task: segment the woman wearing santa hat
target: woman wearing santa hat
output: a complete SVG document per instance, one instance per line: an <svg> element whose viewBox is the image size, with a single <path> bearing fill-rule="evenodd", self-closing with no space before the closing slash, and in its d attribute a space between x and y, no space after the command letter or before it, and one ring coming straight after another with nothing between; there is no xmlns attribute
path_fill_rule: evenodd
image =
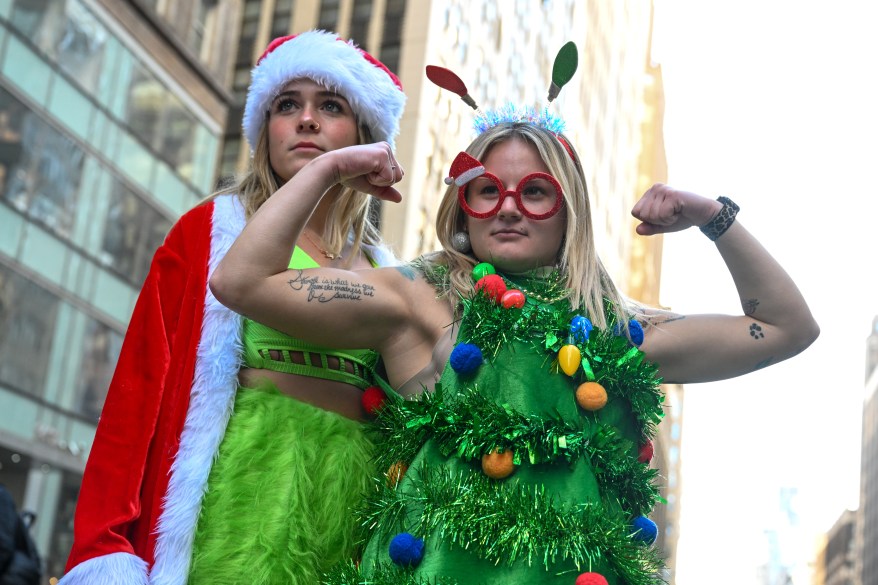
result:
<svg viewBox="0 0 878 585"><path fill-rule="evenodd" d="M62 584L313 583L326 567L356 554L351 507L359 502L370 475L371 444L363 434L361 392L372 384L377 353L363 350L335 350L307 344L240 316L219 304L207 288L208 279L250 216L280 187L316 156L343 147L382 141L393 144L406 99L398 79L383 64L353 44L325 31L313 31L274 40L254 67L242 125L252 153L251 169L236 185L209 198L179 219L155 256L132 316L86 468L75 517L75 539ZM355 269L394 263L367 214L371 196L340 186L315 209L289 263L291 267L340 267Z"/></svg>

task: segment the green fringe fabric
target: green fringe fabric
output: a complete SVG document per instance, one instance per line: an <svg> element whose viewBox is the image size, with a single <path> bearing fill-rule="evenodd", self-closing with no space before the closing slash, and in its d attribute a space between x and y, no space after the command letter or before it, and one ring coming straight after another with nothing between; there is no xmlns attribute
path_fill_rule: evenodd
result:
<svg viewBox="0 0 878 585"><path fill-rule="evenodd" d="M373 449L361 423L288 397L269 384L255 389L239 388L235 402L235 408L219 451L219 455L211 470L196 532L189 585L258 584L312 585L331 567L359 556L356 518L353 511L360 506L375 470L372 459Z"/></svg>

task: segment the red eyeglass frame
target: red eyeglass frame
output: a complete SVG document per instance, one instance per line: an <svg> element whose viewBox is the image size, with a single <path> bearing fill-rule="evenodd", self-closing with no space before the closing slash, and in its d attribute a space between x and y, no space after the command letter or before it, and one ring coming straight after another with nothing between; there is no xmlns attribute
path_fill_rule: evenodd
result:
<svg viewBox="0 0 878 585"><path fill-rule="evenodd" d="M466 214L477 219L485 219L496 215L499 211L507 196L513 196L519 211L528 218L535 220L543 220L554 216L560 209L563 204L563 191L558 181L552 176L546 173L540 172L531 173L520 180L515 190L506 190L500 179L491 173L486 172L479 176L490 179L495 185L501 194L495 207L487 212L477 212L471 208L466 200L466 193L469 182L460 186L458 192L458 203ZM555 203L551 210L542 214L533 214L525 208L521 198L521 188L529 181L535 178L545 179L555 187L557 194Z"/></svg>

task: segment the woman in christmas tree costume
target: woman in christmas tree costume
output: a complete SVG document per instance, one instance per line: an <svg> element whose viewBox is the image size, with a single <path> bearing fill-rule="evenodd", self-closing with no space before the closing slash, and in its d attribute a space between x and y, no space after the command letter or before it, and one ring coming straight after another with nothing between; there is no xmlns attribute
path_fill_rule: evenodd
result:
<svg viewBox="0 0 878 585"><path fill-rule="evenodd" d="M453 162L436 229L445 250L417 260L408 267L357 271L331 269L287 270L285 260L322 192L341 182L394 202L402 172L389 145L370 145L342 149L317 158L275 194L253 218L210 281L218 300L253 318L326 345L374 347L383 355L391 387L377 412L379 467L385 469L362 519L369 543L360 562L343 565L326 577L326 583L512 585L642 585L660 582L661 558L651 545L658 529L647 517L659 495L649 463L652 436L663 412L659 382L700 382L737 376L796 355L816 339L819 330L793 280L735 218L738 207L725 197L715 200L657 183L632 209L642 236L698 227L714 241L733 278L744 307L742 315L680 315L643 307L623 298L596 256L587 189L579 157L561 132L556 117L508 107L479 118L480 135Z"/></svg>

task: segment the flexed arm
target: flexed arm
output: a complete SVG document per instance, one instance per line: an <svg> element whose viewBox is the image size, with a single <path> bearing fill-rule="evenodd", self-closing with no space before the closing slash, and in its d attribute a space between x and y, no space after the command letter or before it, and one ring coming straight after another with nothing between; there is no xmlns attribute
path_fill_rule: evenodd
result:
<svg viewBox="0 0 878 585"><path fill-rule="evenodd" d="M707 226L716 246L734 281L742 306L742 315L683 315L655 311L649 320L642 349L648 358L659 365L660 373L667 382L703 382L724 379L748 373L792 357L807 348L819 336L819 329L802 294L790 276L760 243L736 220L727 220L734 213L720 202L692 193L657 184L648 191L632 210L632 215L643 222L636 229L641 236L678 231L695 226Z"/></svg>
<svg viewBox="0 0 878 585"><path fill-rule="evenodd" d="M395 327L407 321L413 280L395 269L384 269L353 271L330 268L287 270L291 252L302 230L326 193L340 185L346 185L391 201L400 201L401 195L391 186L402 178L402 171L386 142L345 148L326 153L312 160L264 203L248 224L218 267L210 281L211 289L219 301L236 311L264 324L309 341L332 347L381 348L396 331Z"/></svg>

